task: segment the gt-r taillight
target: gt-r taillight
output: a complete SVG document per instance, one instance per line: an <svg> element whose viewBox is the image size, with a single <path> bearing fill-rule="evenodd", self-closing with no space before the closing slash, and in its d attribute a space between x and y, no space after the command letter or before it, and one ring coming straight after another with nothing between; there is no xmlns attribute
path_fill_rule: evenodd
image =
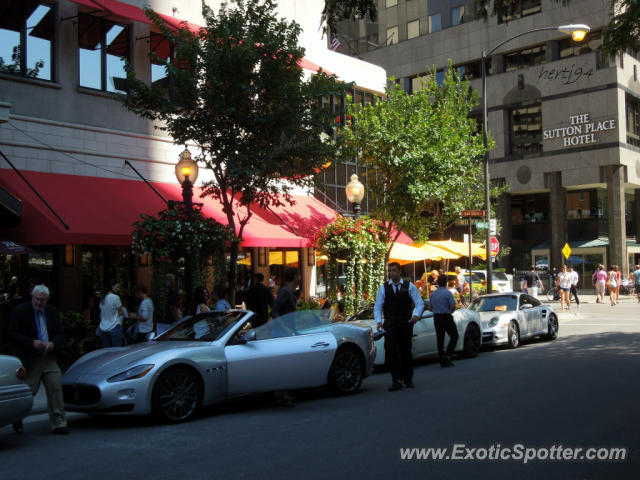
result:
<svg viewBox="0 0 640 480"><path fill-rule="evenodd" d="M21 380L25 380L27 377L27 373L26 369L22 366L21 366L17 369L16 373L16 377Z"/></svg>

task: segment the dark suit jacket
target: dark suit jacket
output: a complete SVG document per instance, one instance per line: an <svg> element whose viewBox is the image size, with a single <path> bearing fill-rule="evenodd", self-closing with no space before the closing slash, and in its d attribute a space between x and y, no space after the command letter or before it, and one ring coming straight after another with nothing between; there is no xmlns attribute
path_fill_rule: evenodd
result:
<svg viewBox="0 0 640 480"><path fill-rule="evenodd" d="M273 308L274 302L273 296L270 289L262 283L256 282L250 288L247 295L247 305L248 309L256 313L256 319L254 327L260 326L268 321L268 311L269 307Z"/></svg>
<svg viewBox="0 0 640 480"><path fill-rule="evenodd" d="M20 358L24 365L28 367L29 363L35 358L43 354L33 347L33 341L38 339L38 330L34 314L33 306L31 302L27 302L19 305L14 308L11 314L8 336L13 353ZM65 342L63 329L58 310L50 305L46 305L44 310L47 326L49 341L54 342L54 348L53 352L60 352L64 347Z"/></svg>

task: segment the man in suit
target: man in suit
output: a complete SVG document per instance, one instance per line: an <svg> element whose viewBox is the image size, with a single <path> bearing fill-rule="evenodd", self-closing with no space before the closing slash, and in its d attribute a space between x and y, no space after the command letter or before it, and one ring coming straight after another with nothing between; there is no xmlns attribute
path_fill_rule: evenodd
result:
<svg viewBox="0 0 640 480"><path fill-rule="evenodd" d="M12 312L9 327L9 341L27 370L27 377L26 381L35 396L42 381L45 385L47 396L50 425L53 433L65 435L69 433L64 408L64 403L62 387L62 374L55 357L64 347L64 334L58 310L46 304L49 298L49 289L44 285L36 285L31 294L31 302L26 302L15 307ZM20 434L23 430L22 421L14 423L14 429Z"/></svg>
<svg viewBox="0 0 640 480"><path fill-rule="evenodd" d="M274 299L269 288L263 284L264 276L262 273L256 273L254 277L254 281L248 292L247 299L247 307L256 314L256 318L254 322L252 322L254 328L260 326L268 321L268 311L269 307L273 308L274 304Z"/></svg>
<svg viewBox="0 0 640 480"><path fill-rule="evenodd" d="M382 330L384 321L385 339L385 361L391 371L392 379L392 384L388 391L397 391L403 387L403 380L405 388L414 388L413 379L413 368L412 347L413 325L419 320L424 309L424 302L417 288L410 282L405 282L402 277L401 267L397 262L393 262L388 265L389 280L382 285L377 294L374 309L374 315L378 330Z"/></svg>

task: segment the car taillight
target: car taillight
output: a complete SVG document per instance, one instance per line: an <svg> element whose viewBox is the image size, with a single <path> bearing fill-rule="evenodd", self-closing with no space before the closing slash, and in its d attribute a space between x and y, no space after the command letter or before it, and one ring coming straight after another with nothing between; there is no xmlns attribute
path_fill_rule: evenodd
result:
<svg viewBox="0 0 640 480"><path fill-rule="evenodd" d="M17 369L16 373L16 377L21 380L25 380L27 377L27 373L26 369L22 366L21 366Z"/></svg>

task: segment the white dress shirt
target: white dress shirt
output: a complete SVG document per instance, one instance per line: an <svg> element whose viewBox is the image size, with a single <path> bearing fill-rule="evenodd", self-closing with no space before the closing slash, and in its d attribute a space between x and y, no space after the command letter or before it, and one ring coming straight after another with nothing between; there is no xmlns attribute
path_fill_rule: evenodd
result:
<svg viewBox="0 0 640 480"><path fill-rule="evenodd" d="M414 304L414 309L412 315L419 319L424 309L424 302L417 287L410 282L408 292ZM383 324L383 306L385 299L385 291L384 284L380 286L377 294L374 309L374 317L378 325ZM400 289L404 282L404 280L400 279L399 284L394 284L393 280L388 280L389 285L395 286L396 289Z"/></svg>

